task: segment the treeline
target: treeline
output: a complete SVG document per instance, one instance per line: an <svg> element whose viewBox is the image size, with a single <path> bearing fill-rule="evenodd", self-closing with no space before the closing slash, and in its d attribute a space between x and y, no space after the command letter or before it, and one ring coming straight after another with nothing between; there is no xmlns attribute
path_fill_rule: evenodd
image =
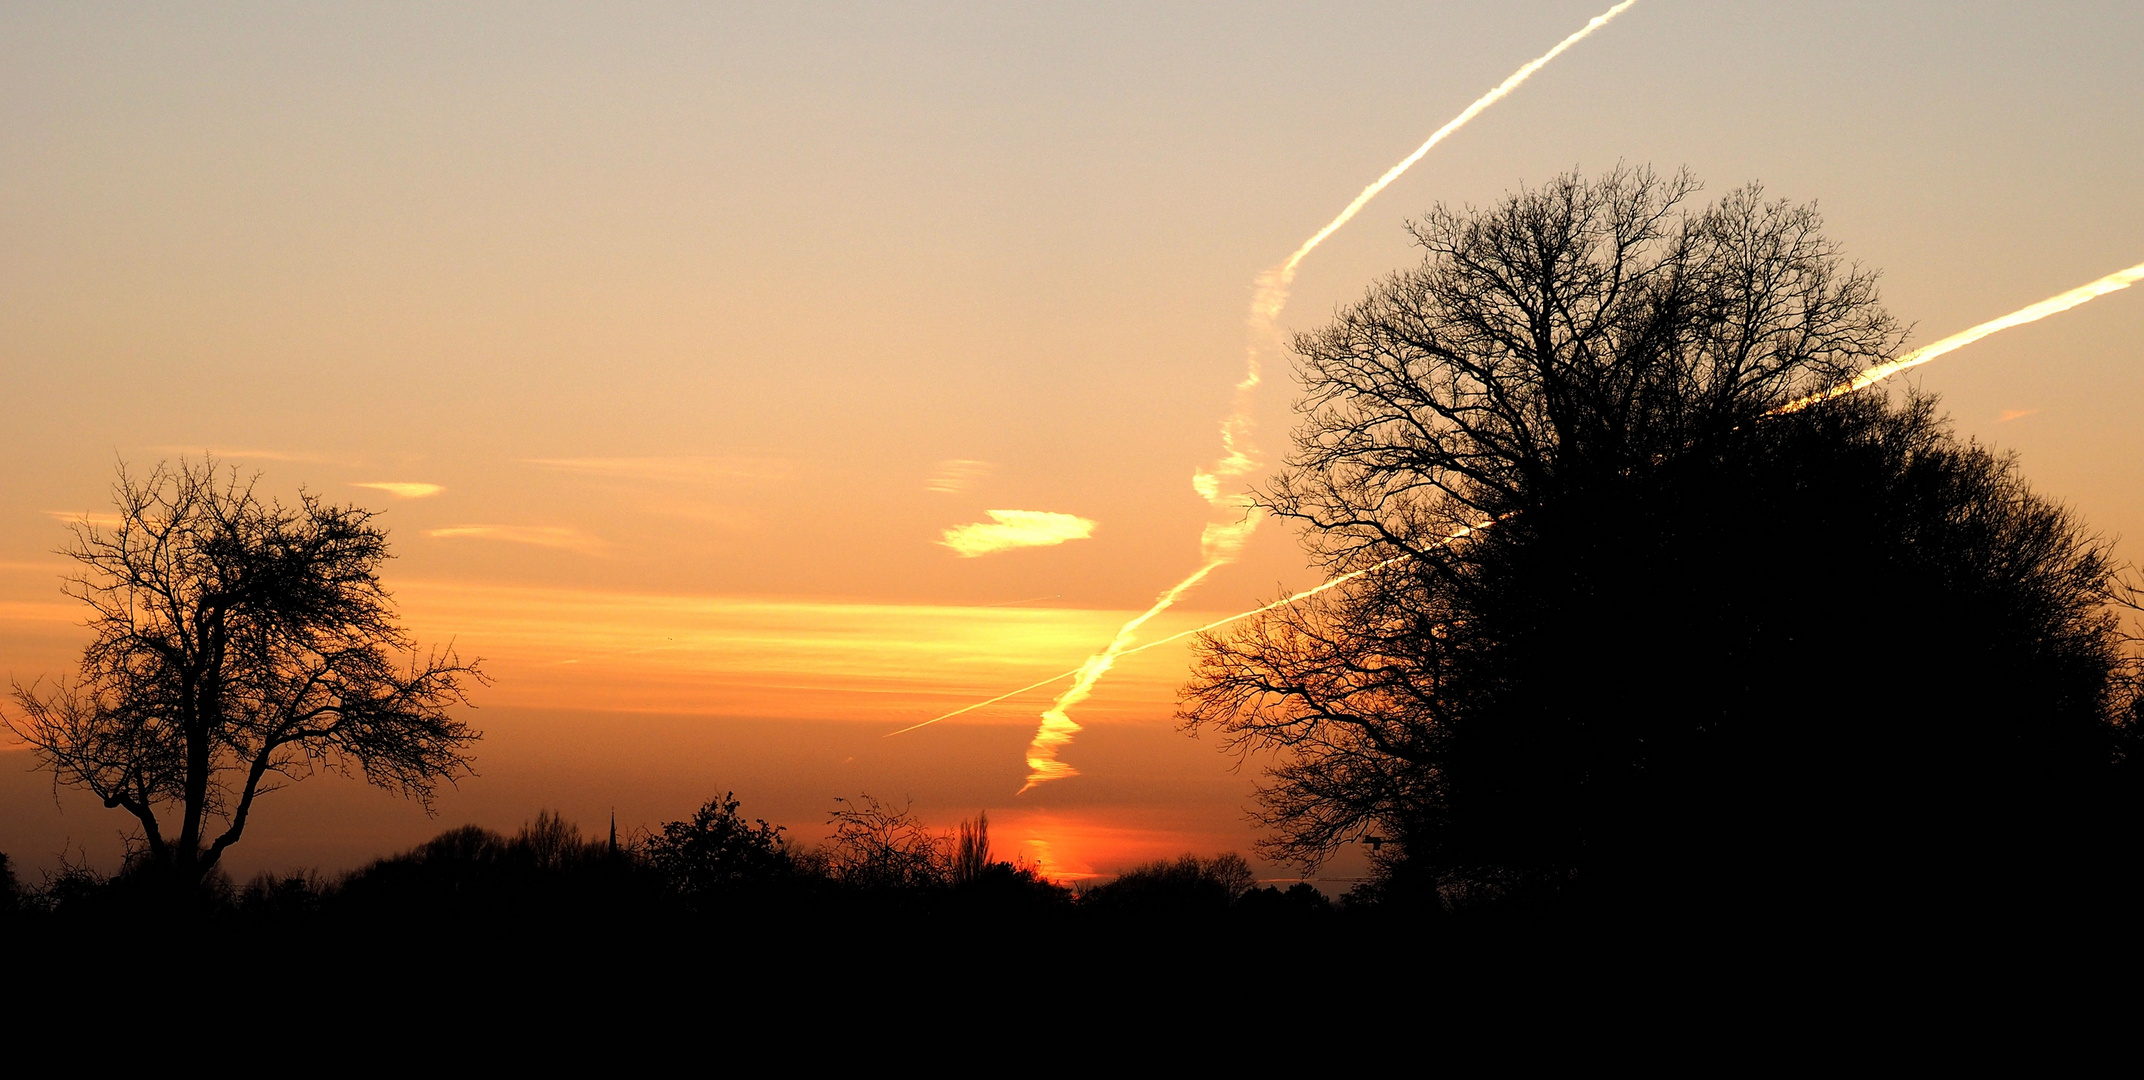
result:
<svg viewBox="0 0 2144 1080"><path fill-rule="evenodd" d="M747 819L733 794L710 800L689 817L636 836L593 834L546 810L511 835L468 824L338 877L307 871L257 875L243 884L216 873L194 888L176 888L139 860L108 876L66 860L35 886L24 885L0 854L0 909L10 921L65 926L175 915L233 927L446 926L471 934L575 919L616 926L676 925L748 914L758 919L826 918L849 922L950 916L965 920L1126 922L1224 920L1318 922L1341 910L1309 883L1262 887L1241 855L1184 856L1131 868L1105 884L1068 886L1045 877L1034 865L996 858L984 814L948 834L932 831L907 810L867 796L837 802L825 844L803 845L763 819Z"/></svg>

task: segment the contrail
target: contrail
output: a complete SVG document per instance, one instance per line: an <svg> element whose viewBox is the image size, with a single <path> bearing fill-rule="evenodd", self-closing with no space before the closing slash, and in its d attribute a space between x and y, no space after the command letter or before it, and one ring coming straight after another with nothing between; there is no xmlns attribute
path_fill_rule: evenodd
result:
<svg viewBox="0 0 2144 1080"><path fill-rule="evenodd" d="M2034 322L2144 280L2143 262L1910 352L1891 361L1871 367L1850 380L1779 407L1771 415L1791 413L1826 400L1867 387L2005 329ZM1165 638L1090 659L1088 664L1050 677L987 700L960 708L914 725L889 733L887 737L911 731L1077 676L1084 676L1100 660L1132 655L1291 604L1339 586L1345 582L1410 558L1403 555L1333 578L1309 590ZM1448 544L1494 524L1488 521L1460 529L1442 542ZM1127 625L1127 632L1151 618L1164 603ZM1210 565L1171 592L1180 592L1211 569ZM1064 739L1079 728L1065 717ZM1061 714L1064 697L1052 710ZM1051 750L1064 742L1061 738L1049 746ZM1031 776L1028 787L1037 782ZM1172 602L1175 596L1164 594Z"/></svg>
<svg viewBox="0 0 2144 1080"><path fill-rule="evenodd" d="M1859 390L1909 369L1926 363L2002 330L2030 323L2083 304L2102 295L2127 288L2144 277L2144 263L2140 263L1943 339L1882 364L1871 367L1847 382L1793 401L1775 411L1781 413L1794 412L1813 404Z"/></svg>
<svg viewBox="0 0 2144 1080"><path fill-rule="evenodd" d="M1105 650L1089 658L1078 671L1071 686L1058 696L1045 712L1025 758L1031 771L1021 793L1043 782L1078 774L1072 766L1056 760L1056 753L1081 727L1069 717L1067 709L1084 701L1098 681L1131 646L1140 627L1172 605L1181 596L1216 569L1232 561L1257 523L1256 507L1247 507L1244 517L1235 524L1209 522L1202 535L1201 545L1204 562L1197 570L1161 594L1149 609L1123 625Z"/></svg>
<svg viewBox="0 0 2144 1080"><path fill-rule="evenodd" d="M1622 0L1556 45L1546 53L1518 69L1502 83L1479 98L1408 156L1363 190L1341 213L1304 243L1289 258L1260 278L1258 300L1254 302L1254 313L1275 316L1287 300L1287 290L1301 260L1342 227L1370 201L1427 154L1430 149L1518 87L1540 69L1638 1Z"/></svg>
<svg viewBox="0 0 2144 1080"><path fill-rule="evenodd" d="M1376 571L1406 558L1400 556L1338 576L1302 593L1293 594L1265 605L1162 638L1125 649L1117 657L1133 655L1174 642L1193 635L1217 629L1243 619L1288 605L1338 586L1354 578ZM1083 665L980 702L974 703L892 732L882 737L892 737L922 728L1082 674L1087 668Z"/></svg>
<svg viewBox="0 0 2144 1080"><path fill-rule="evenodd" d="M1440 142L1523 83L1538 70L1638 1L1622 0L1477 99L1409 155L1368 186L1335 217L1284 260L1257 277L1249 317L1252 340L1248 350L1246 375L1235 387L1234 408L1221 427L1224 455L1211 470L1199 470L1193 477L1194 490L1213 507L1238 511L1234 521L1207 524L1201 543L1202 566L1158 596L1151 608L1126 624L1103 652L1094 655L1078 670L1074 681L1044 713L1026 758L1031 772L1022 791L1052 779L1076 775L1076 770L1056 759L1056 752L1080 729L1066 711L1087 698L1095 684L1131 646L1138 628L1163 611L1220 566L1230 563L1259 524L1259 510L1245 497L1223 495L1223 481L1244 475L1259 466L1249 442L1252 396L1261 382L1260 345L1275 336L1275 321L1287 301L1289 288L1300 262Z"/></svg>

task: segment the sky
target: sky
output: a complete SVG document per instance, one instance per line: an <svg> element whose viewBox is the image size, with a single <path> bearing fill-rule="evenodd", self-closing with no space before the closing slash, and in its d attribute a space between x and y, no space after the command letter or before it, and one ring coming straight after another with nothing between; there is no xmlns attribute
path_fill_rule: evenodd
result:
<svg viewBox="0 0 2144 1080"><path fill-rule="evenodd" d="M0 441L14 467L0 473L0 673L24 684L69 673L87 636L58 586L65 520L108 512L116 469L211 454L287 500L303 489L380 511L396 554L384 577L413 633L483 659L496 684L474 694L478 772L425 808L332 775L265 798L231 869L346 868L467 821L509 830L547 806L588 827L653 828L726 791L807 843L823 837L834 797L871 792L944 827L987 808L998 849L1072 878L1184 852L1249 851L1258 767L1177 731L1172 712L1190 654L1174 645L1123 660L1073 712L1085 729L1059 754L1078 774L1021 791L1044 690L889 739L885 733L1075 667L1194 567L1211 510L1191 479L1214 462L1244 363L1254 282L1431 133L1607 3L954 5L9 5L0 9ZM1713 199L1745 183L1819 207L1842 250L1881 273L1884 301L1922 344L2144 260L2144 98L2135 93L2144 11L2133 4L1639 2L1442 143L1302 263L1278 328L1307 331L1417 256L1402 226L1434 205L1482 205L1571 169L1690 168ZM2144 510L2144 290L2131 290L1980 342L1911 373L1968 436L2017 455L2029 480L2138 560ZM75 792L58 793L21 748L0 749L0 847L27 867L115 859L125 822ZM1318 584L1287 528L1272 523L1141 632L1149 640ZM1294 386L1277 356L1248 414L1258 480L1285 454ZM1337 891L1362 865L1352 851L1318 872Z"/></svg>

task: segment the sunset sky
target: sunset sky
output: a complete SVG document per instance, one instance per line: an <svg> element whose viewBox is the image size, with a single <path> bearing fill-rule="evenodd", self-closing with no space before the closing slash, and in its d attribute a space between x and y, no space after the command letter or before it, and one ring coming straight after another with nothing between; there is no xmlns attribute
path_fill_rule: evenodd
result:
<svg viewBox="0 0 2144 1080"><path fill-rule="evenodd" d="M478 773L438 801L438 816L352 781L324 777L266 798L229 868L348 867L468 820L507 830L547 806L588 827L650 828L720 793L816 842L836 795L905 799L941 827L987 807L998 848L1070 877L1189 851L1250 850L1245 810L1259 770L1177 732L1171 715L1189 655L1178 645L1128 658L1073 713L1086 728L1060 755L1079 774L1017 794L1047 689L890 739L886 732L1075 667L1200 561L1200 530L1215 517L1191 477L1214 463L1244 364L1253 282L1463 107L1608 7L1608 1L1305 5L8 5L0 10L0 436L0 668L21 683L69 673L86 633L58 587L65 520L108 512L115 468L212 453L285 498L305 489L382 511L396 555L386 579L414 633L483 658L497 685L477 692ZM1747 182L1822 208L1831 238L1882 277L1885 302L1922 344L2144 260L2144 6L2107 4L1639 2L1440 145L1302 263L1279 327L1306 330L1415 257L1402 223L1437 203L1478 205L1573 168L1689 167L1713 198ZM1961 432L2019 455L2031 482L2144 559L2144 288L1980 341L1909 376L1939 395ZM126 824L0 749L0 849L35 869L67 846L109 865ZM1315 584L1287 527L1272 524L1141 633L1153 639ZM1280 359L1253 403L1255 455L1269 467L1285 450L1294 387Z"/></svg>

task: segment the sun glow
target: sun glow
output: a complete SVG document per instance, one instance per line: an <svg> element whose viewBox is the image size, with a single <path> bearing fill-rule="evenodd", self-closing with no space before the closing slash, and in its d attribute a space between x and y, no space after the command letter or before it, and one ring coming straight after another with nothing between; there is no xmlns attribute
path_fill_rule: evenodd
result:
<svg viewBox="0 0 2144 1080"><path fill-rule="evenodd" d="M595 708L616 711L863 721L881 725L904 715L943 710L1029 672L1062 667L1127 618L1125 610L864 603L719 595L676 595L412 579L394 583L395 598L414 635L425 644L451 639L466 655L481 656L498 680L483 701L507 706ZM1186 657L1159 652L1133 672L1125 699L1109 708L1142 709L1170 698ZM77 619L71 608L53 603L52 614ZM1017 723L1016 714L992 717L994 723Z"/></svg>
<svg viewBox="0 0 2144 1080"><path fill-rule="evenodd" d="M1257 608L1231 615L1123 650L1116 655L1120 659L1174 643L1198 634L1209 632L1246 618L1292 604L1336 587L1348 581L1391 565L1400 560L1389 559L1365 568L1337 576L1311 589L1290 595ZM984 701L974 703L888 733L886 737L902 734L1019 696L1085 673L1089 666L1082 665ZM1151 610L1141 617L1142 621L1157 614Z"/></svg>
<svg viewBox="0 0 2144 1080"><path fill-rule="evenodd" d="M1233 843L1233 836L1186 823L1190 828L1155 828L1154 820L1171 815L1165 806L1151 806L1134 808L1092 809L1071 813L1009 808L992 811L992 840L1002 839L1016 860L1033 866L1045 877L1067 884L1109 877L1138 864L1180 856L1190 849L1221 850Z"/></svg>

